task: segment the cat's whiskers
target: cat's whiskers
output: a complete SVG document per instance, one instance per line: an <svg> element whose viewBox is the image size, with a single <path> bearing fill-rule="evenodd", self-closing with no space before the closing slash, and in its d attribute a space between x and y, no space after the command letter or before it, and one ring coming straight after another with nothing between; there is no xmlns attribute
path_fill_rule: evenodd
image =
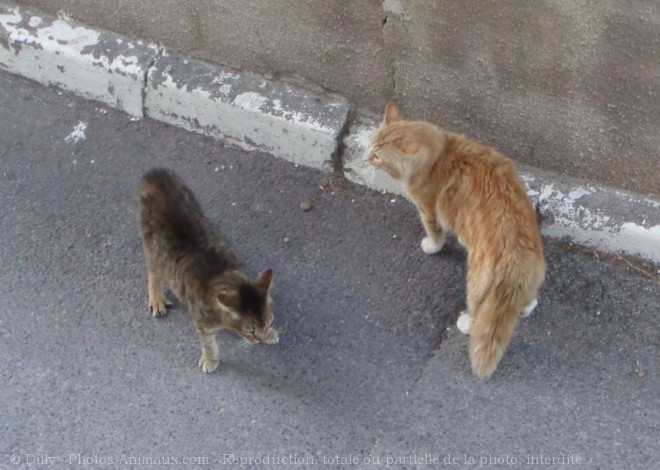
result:
<svg viewBox="0 0 660 470"><path fill-rule="evenodd" d="M234 347L234 349L246 349L248 348L253 344L244 339L241 339Z"/></svg>

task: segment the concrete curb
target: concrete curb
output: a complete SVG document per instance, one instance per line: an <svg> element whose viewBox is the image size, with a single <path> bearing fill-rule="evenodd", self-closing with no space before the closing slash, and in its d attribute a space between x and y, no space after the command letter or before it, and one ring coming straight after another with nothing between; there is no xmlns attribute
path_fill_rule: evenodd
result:
<svg viewBox="0 0 660 470"><path fill-rule="evenodd" d="M197 132L228 141L249 150L261 150L297 164L302 164L319 169L330 169L332 165L331 157L335 150L350 108L346 100L335 96L315 94L302 88L271 81L252 73L235 71L221 68L164 51L148 73L145 100L145 112L146 116Z"/></svg>
<svg viewBox="0 0 660 470"><path fill-rule="evenodd" d="M47 85L55 85L86 98L97 100L135 116L143 117L143 92L146 73L158 54L158 47L112 34L87 28L64 17L58 18L32 13L0 4L0 68L13 72Z"/></svg>
<svg viewBox="0 0 660 470"><path fill-rule="evenodd" d="M401 188L386 175L363 163L369 136L380 119L375 115L351 113L350 104L340 96L313 91L314 87L273 81L257 74L235 71L183 57L152 44L148 44L111 33L91 29L64 17L56 18L0 4L0 68L30 78L47 85L56 85L83 97L97 100L137 117L149 117L230 142L250 150L261 150L294 163L328 171L342 168L346 179L375 190L402 194ZM520 168L521 177L528 187L528 192L543 216L543 232L548 236L567 239L589 247L639 256L660 264L660 202L635 194L587 184L581 181L532 168ZM353 114L358 116L349 124L349 116Z"/></svg>

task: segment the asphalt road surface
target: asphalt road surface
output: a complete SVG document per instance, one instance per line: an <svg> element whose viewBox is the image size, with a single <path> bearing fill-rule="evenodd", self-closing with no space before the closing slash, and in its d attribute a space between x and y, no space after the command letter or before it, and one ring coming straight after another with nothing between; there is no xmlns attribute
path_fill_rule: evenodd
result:
<svg viewBox="0 0 660 470"><path fill-rule="evenodd" d="M454 239L437 255L427 257L418 246L423 232L412 204L398 197L375 193L260 153L247 153L214 140L148 120L131 120L126 114L0 72L0 468L106 468L231 468L294 467L371 468L506 467L659 468L660 456L660 285L620 262L610 263L546 240L548 272L536 312L520 324L513 341L493 378L484 382L471 376L466 340L453 325L464 304L465 254ZM163 319L152 319L147 310L146 273L135 221L133 193L143 172L157 165L175 169L195 192L209 217L217 222L252 274L271 266L276 272L274 295L280 344L246 347L231 333L217 334L223 362L214 374L203 374L197 365L201 349L188 314L180 303ZM301 211L300 202L310 202L312 210Z"/></svg>

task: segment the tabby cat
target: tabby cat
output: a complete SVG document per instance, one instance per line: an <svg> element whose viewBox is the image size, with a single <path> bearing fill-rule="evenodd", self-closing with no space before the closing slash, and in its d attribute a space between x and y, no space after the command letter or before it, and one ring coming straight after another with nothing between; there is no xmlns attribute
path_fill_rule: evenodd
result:
<svg viewBox="0 0 660 470"><path fill-rule="evenodd" d="M511 160L489 147L467 139L463 136L445 131L428 122L403 120L396 104L390 103L386 109L383 123L371 138L367 161L402 183L404 190L417 206L426 234L421 243L422 250L429 255L442 249L447 231L454 232L468 252L467 297L468 310L460 315L457 325L462 332L470 335L470 356L473 372L480 377L488 377L494 372L511 340L518 317L529 315L537 303L536 297L545 275L543 247L535 211L515 170Z"/></svg>
<svg viewBox="0 0 660 470"><path fill-rule="evenodd" d="M144 174L136 198L139 232L143 242L148 278L148 307L155 317L163 316L171 305L166 298L163 290L166 284L181 301L186 303L201 343L202 351L199 366L206 374L214 371L220 363L220 356L214 333L220 329L231 329L249 343L278 343L278 332L271 326L274 319L274 307L270 294L274 272L270 269L262 271L255 279L250 279L243 271L235 254L206 218L193 194L175 173L166 169L154 169Z"/></svg>

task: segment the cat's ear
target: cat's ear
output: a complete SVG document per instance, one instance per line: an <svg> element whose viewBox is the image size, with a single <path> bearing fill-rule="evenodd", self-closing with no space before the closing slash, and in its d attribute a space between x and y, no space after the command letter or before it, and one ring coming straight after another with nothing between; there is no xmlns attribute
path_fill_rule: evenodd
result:
<svg viewBox="0 0 660 470"><path fill-rule="evenodd" d="M238 303L238 292L233 289L229 290L225 290L221 291L217 294L218 301L225 307L231 311L237 307Z"/></svg>
<svg viewBox="0 0 660 470"><path fill-rule="evenodd" d="M270 289L274 275L273 269L267 269L258 274L256 280L256 284L260 286L263 290L267 291Z"/></svg>
<svg viewBox="0 0 660 470"><path fill-rule="evenodd" d="M394 122L400 121L402 119L399 110L398 106L394 102L391 102L386 106L383 124L388 125Z"/></svg>

